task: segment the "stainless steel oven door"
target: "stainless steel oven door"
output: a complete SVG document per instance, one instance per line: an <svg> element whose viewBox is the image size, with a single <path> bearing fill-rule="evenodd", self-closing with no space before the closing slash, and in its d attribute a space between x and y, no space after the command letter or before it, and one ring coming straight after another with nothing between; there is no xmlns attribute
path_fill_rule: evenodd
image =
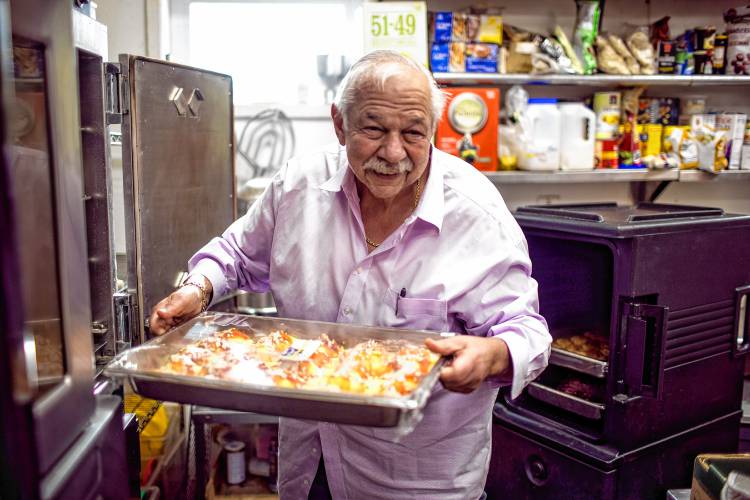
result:
<svg viewBox="0 0 750 500"><path fill-rule="evenodd" d="M235 218L234 138L233 131L232 81L229 76L158 60L129 55L120 55L120 89L122 113L122 145L126 230L126 245L128 260L128 289L137 296L137 330L141 341L145 339L144 323L154 305L173 290L184 275L189 257L213 237L221 234Z"/></svg>

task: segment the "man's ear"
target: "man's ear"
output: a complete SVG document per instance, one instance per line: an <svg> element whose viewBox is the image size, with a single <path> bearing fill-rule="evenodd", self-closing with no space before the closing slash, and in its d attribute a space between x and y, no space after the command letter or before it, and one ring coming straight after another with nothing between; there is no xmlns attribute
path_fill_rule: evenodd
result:
<svg viewBox="0 0 750 500"><path fill-rule="evenodd" d="M337 108L333 103L331 106L331 115L336 135L340 144L340 145L344 146L346 143L344 129L344 122L343 115Z"/></svg>

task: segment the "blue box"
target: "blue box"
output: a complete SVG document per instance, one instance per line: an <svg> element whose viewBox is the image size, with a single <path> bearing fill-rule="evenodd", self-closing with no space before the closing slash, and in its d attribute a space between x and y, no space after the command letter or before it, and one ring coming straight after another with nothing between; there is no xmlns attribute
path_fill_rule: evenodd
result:
<svg viewBox="0 0 750 500"><path fill-rule="evenodd" d="M465 71L472 73L498 73L498 45L485 43L466 44Z"/></svg>
<svg viewBox="0 0 750 500"><path fill-rule="evenodd" d="M432 43L430 59L430 67L432 72L449 72L449 68L450 52L449 43Z"/></svg>
<svg viewBox="0 0 750 500"><path fill-rule="evenodd" d="M431 28L433 41L439 43L446 43L452 41L453 21L453 12L435 12L433 15Z"/></svg>

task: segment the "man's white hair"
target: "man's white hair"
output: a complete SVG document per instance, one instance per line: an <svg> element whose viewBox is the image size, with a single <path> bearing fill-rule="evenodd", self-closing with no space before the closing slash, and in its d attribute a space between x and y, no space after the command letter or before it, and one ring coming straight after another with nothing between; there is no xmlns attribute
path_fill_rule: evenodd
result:
<svg viewBox="0 0 750 500"><path fill-rule="evenodd" d="M432 127L436 128L445 106L446 94L440 90L430 71L422 65L410 58L392 50L379 50L367 54L357 61L348 72L340 84L334 100L334 105L343 116L345 124L348 120L348 113L352 104L356 102L358 94L362 86L369 84L377 84L380 90L384 90L387 81L390 77L401 73L404 66L416 69L422 73L427 79L430 89L432 108Z"/></svg>

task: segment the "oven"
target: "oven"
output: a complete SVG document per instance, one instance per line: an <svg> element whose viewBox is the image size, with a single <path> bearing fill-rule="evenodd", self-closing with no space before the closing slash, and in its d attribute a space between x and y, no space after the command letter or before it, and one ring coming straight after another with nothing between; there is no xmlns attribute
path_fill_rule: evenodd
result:
<svg viewBox="0 0 750 500"><path fill-rule="evenodd" d="M722 209L645 203L628 208L604 202L598 204L522 207L515 215L528 240L534 278L539 282L540 310L547 320L554 340L549 367L514 401L502 397L495 409L498 450L488 484L489 491L508 493L502 482L518 485L512 498L544 498L544 492L575 491L583 487L584 470L600 478L596 498L658 497L667 487L690 485L690 462L699 451L735 451L738 439L744 357L749 348L747 298L750 288L750 216L724 213ZM504 464L504 459L524 465L524 474L511 478L508 471L521 466ZM558 475L548 472L564 463L572 470ZM637 482L622 479L636 469L642 471ZM508 451L507 441L524 443Z"/></svg>

